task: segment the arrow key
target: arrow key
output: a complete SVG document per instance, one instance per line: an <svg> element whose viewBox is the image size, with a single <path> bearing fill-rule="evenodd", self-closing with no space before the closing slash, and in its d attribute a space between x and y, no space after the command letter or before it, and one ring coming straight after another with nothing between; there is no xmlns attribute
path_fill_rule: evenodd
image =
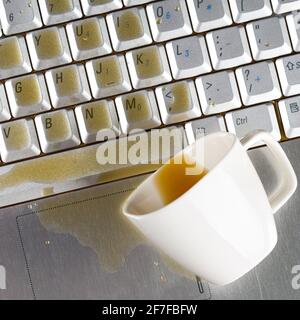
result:
<svg viewBox="0 0 300 320"><path fill-rule="evenodd" d="M300 93L300 54L295 54L297 55L290 56L283 58L277 59L276 64L284 96L288 96L295 95Z"/></svg>

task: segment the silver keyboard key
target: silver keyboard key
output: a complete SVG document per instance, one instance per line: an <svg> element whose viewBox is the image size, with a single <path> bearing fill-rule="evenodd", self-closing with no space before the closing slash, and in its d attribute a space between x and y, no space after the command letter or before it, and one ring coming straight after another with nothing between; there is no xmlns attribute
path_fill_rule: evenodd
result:
<svg viewBox="0 0 300 320"><path fill-rule="evenodd" d="M191 80L187 81L177 82L163 86L156 89L156 94L160 111L161 116L164 124L172 124L196 118L201 116L201 112L199 103L196 91L194 82Z"/></svg>
<svg viewBox="0 0 300 320"><path fill-rule="evenodd" d="M230 110L241 107L241 102L234 74L232 71L224 71L199 77L196 81L196 84L202 110L205 115L209 115L227 111Z"/></svg>
<svg viewBox="0 0 300 320"><path fill-rule="evenodd" d="M47 69L72 62L72 59L67 39L66 33L64 27L52 27L48 28L43 28L27 34L26 38L31 59L34 70L40 70Z"/></svg>
<svg viewBox="0 0 300 320"><path fill-rule="evenodd" d="M97 99L101 98L115 95L130 91L131 90L131 86L124 56L120 55L118 56L110 56L89 61L86 64L86 68L91 89L93 97Z"/></svg>
<svg viewBox="0 0 300 320"><path fill-rule="evenodd" d="M210 54L212 61L213 68L217 70L229 68L249 63L253 60L252 59L245 30L243 26L237 27L231 27L222 29L215 31L209 32L206 36L207 41Z"/></svg>
<svg viewBox="0 0 300 320"><path fill-rule="evenodd" d="M229 132L236 134L239 138L243 138L249 133L255 130L263 130L269 132L278 142L281 138L281 135L276 116L275 110L273 104L269 103L268 104L260 105L253 107L249 108L245 108L232 112L226 114L225 118Z"/></svg>
<svg viewBox="0 0 300 320"><path fill-rule="evenodd" d="M111 133L110 130L114 130L115 136L118 136L120 132L119 127L119 123L116 112L114 103L111 99L110 101L105 100L96 101L76 107L75 112L76 117L81 137L84 143L90 143L98 141L104 141L106 137L111 137Z"/></svg>
<svg viewBox="0 0 300 320"><path fill-rule="evenodd" d="M193 28L195 32L201 32L223 27L226 26L231 25L232 23L231 15L227 1L213 0L187 0L187 2L192 22Z"/></svg>
<svg viewBox="0 0 300 320"><path fill-rule="evenodd" d="M23 37L12 36L14 37L9 37L0 39L0 80L31 72L32 70L28 53L25 41Z"/></svg>
<svg viewBox="0 0 300 320"><path fill-rule="evenodd" d="M50 96L52 104L54 108L59 108L72 105L82 103L91 100L91 96L90 91L87 80L85 70L83 65L69 65L59 68L48 70L45 74L46 81L48 86Z"/></svg>
<svg viewBox="0 0 300 320"><path fill-rule="evenodd" d="M117 110L119 116L120 122L121 127L124 134L130 133L131 130L148 129L159 127L161 123L154 92L150 90L144 90L117 97L115 101Z"/></svg>
<svg viewBox="0 0 300 320"><path fill-rule="evenodd" d="M267 61L265 62L257 63L240 68L236 70L236 74L242 98L243 104L247 106L277 99L281 97L281 92L279 83L275 67L273 61Z"/></svg>
<svg viewBox="0 0 300 320"><path fill-rule="evenodd" d="M286 19L290 35L293 47L295 51L299 52L300 50L300 10L296 11L295 11L290 14L286 16Z"/></svg>
<svg viewBox="0 0 300 320"><path fill-rule="evenodd" d="M287 29L286 22L284 17L270 17L272 18L263 19L258 21L252 22L247 25L247 31L254 60L263 60L287 54L291 53L292 49Z"/></svg>
<svg viewBox="0 0 300 320"><path fill-rule="evenodd" d="M265 17L272 15L272 10L270 2L270 0L229 0L230 8L231 6L231 11L233 16L233 20L237 23L242 23L247 21L259 19Z"/></svg>
<svg viewBox="0 0 300 320"><path fill-rule="evenodd" d="M169 59L172 72L174 79L181 79L195 76L207 73L212 70L208 53L204 37L202 36L193 36L180 39L167 43L166 48Z"/></svg>
<svg viewBox="0 0 300 320"><path fill-rule="evenodd" d="M43 21L45 25L51 25L61 23L80 18L82 17L82 13L79 0L39 0L39 3L42 15Z"/></svg>
<svg viewBox="0 0 300 320"><path fill-rule="evenodd" d="M5 92L4 87L1 83L0 86L0 122L2 122L10 119L11 117L11 116L8 104L7 98Z"/></svg>
<svg viewBox="0 0 300 320"><path fill-rule="evenodd" d="M81 0L83 11L85 15L94 15L103 13L119 9L123 7L122 1L120 0Z"/></svg>
<svg viewBox="0 0 300 320"><path fill-rule="evenodd" d="M211 116L213 117L208 117L203 119L199 119L186 123L185 127L188 140L189 144L195 143L195 139L196 140L204 135L207 135L212 133L221 132L226 132L226 128L224 118L221 116Z"/></svg>
<svg viewBox="0 0 300 320"><path fill-rule="evenodd" d="M55 152L74 147L79 145L80 143L79 133L77 127L73 110L68 110L64 109L62 110L56 111L49 113L45 113L40 115L35 118L35 122L40 143L42 151L45 153Z"/></svg>
<svg viewBox="0 0 300 320"><path fill-rule="evenodd" d="M127 6L133 6L147 3L152 1L154 0L123 0L124 5Z"/></svg>
<svg viewBox="0 0 300 320"><path fill-rule="evenodd" d="M191 34L192 30L187 9L186 4L184 0L165 0L157 2L147 5L147 12L152 33L153 37L155 41L163 41L187 35Z"/></svg>
<svg viewBox="0 0 300 320"><path fill-rule="evenodd" d="M157 46L152 46L139 49L131 51L126 53L126 57L127 63L133 86L135 89L139 89L158 85L162 83L169 82L172 80L171 73L164 46L162 44Z"/></svg>
<svg viewBox="0 0 300 320"><path fill-rule="evenodd" d="M115 51L123 51L150 44L152 43L152 39L146 15L144 8L129 8L131 9L117 11L109 14L106 17L111 38L113 47L114 47Z"/></svg>
<svg viewBox="0 0 300 320"><path fill-rule="evenodd" d="M16 78L6 81L5 85L12 114L15 117L22 117L33 114L45 111L51 109L48 93L45 82L43 74L32 74Z"/></svg>
<svg viewBox="0 0 300 320"><path fill-rule="evenodd" d="M272 2L273 8L276 14L280 14L288 12L293 11L300 9L300 1L298 0L271 0Z"/></svg>
<svg viewBox="0 0 300 320"><path fill-rule="evenodd" d="M286 137L289 138L299 137L300 135L300 96L295 96L295 97L282 100L278 104L282 121Z"/></svg>
<svg viewBox="0 0 300 320"><path fill-rule="evenodd" d="M10 162L24 159L36 156L40 154L40 150L36 134L34 125L33 120L29 119L21 119L16 121L8 122L4 123L0 125L0 152L2 161L6 162Z"/></svg>
<svg viewBox="0 0 300 320"><path fill-rule="evenodd" d="M4 34L7 35L18 33L42 27L42 23L39 10L37 3L37 0L22 0L24 1L16 0L0 0L0 18Z"/></svg>
<svg viewBox="0 0 300 320"><path fill-rule="evenodd" d="M288 56L283 58L277 59L276 64L283 93L285 96L289 96L293 95L300 94L300 54L295 54L297 55Z"/></svg>
<svg viewBox="0 0 300 320"><path fill-rule="evenodd" d="M91 17L93 18L83 19L70 23L66 26L66 30L68 35L69 42L71 49L73 58L76 60L83 60L101 56L112 53L112 49L110 43L108 32L105 21L104 17Z"/></svg>

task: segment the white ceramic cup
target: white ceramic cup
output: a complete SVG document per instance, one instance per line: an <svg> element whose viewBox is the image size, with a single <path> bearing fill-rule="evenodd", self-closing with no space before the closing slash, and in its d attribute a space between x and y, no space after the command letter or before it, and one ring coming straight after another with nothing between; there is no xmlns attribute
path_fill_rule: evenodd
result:
<svg viewBox="0 0 300 320"><path fill-rule="evenodd" d="M246 137L241 143L235 135L227 133L216 133L199 139L192 145L186 148L183 152L190 153L201 143L205 155L201 164L209 173L185 193L170 204L164 206L154 181L155 175L159 174L159 170L148 178L132 193L123 206L123 213L138 229L158 247L180 264L203 279L215 284L224 285L231 283L245 274L262 261L273 249L277 242L277 233L273 214L292 196L297 186L297 178L289 161L280 144L276 142L270 134L262 131L257 131ZM273 156L270 164L278 174L278 188L268 197L260 179L247 153L248 149L260 142L265 143Z"/></svg>

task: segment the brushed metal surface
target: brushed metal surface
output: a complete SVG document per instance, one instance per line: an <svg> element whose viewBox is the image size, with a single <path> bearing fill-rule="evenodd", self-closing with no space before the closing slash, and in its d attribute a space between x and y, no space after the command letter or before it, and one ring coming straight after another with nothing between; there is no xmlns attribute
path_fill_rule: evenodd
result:
<svg viewBox="0 0 300 320"><path fill-rule="evenodd" d="M279 237L277 246L270 256L266 259L254 270L238 281L226 287L219 287L200 282L192 275L187 275L167 260L141 237L123 223L120 213L120 206L129 193L146 177L144 176L117 182L0 210L0 264L6 268L6 290L0 290L0 299L143 299L300 299L300 290L293 289L292 284L293 275L292 270L293 266L300 265L300 206L299 188L289 203L275 215ZM277 177L265 161L266 149L251 151L251 157L268 191L272 190ZM300 181L300 139L282 144L290 159ZM103 237L98 238L102 231Z"/></svg>
<svg viewBox="0 0 300 320"><path fill-rule="evenodd" d="M141 234L134 229L121 214L120 208L124 200L145 177L144 176L79 191L3 210L0 215L0 264L6 268L7 274L7 290L0 290L0 299L161 299L210 299L210 293L206 284L196 281L196 277L191 274L186 275L184 270L180 270L176 265L154 249Z"/></svg>

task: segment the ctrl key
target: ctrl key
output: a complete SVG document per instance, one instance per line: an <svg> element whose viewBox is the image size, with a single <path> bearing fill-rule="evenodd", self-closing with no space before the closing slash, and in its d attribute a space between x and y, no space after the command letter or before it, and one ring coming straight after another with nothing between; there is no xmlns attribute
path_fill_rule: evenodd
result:
<svg viewBox="0 0 300 320"><path fill-rule="evenodd" d="M263 130L269 132L278 142L281 138L281 135L276 116L275 110L273 104L269 103L267 104L259 105L254 107L246 108L242 109L232 112L226 114L225 118L229 132L236 134L240 138L242 138L252 131L257 130Z"/></svg>
<svg viewBox="0 0 300 320"><path fill-rule="evenodd" d="M279 103L279 108L285 133L286 137L289 138L299 137L300 135L300 95L295 97L283 100L282 99Z"/></svg>

